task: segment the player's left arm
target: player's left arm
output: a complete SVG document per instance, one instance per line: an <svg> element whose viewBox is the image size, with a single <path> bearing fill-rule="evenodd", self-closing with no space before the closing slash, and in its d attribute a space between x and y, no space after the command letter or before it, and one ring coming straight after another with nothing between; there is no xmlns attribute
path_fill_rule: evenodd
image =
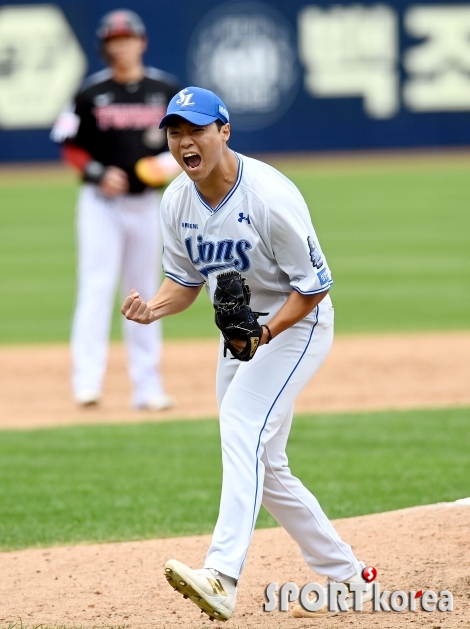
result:
<svg viewBox="0 0 470 629"><path fill-rule="evenodd" d="M282 194L271 206L269 214L270 223L269 228L270 240L277 263L288 276L293 290L284 304L273 318L266 322L273 338L277 336L303 319L323 300L328 293L332 282L331 275L317 239L306 204L298 191L289 190L286 196ZM268 330L264 327L260 344L266 343L269 338Z"/></svg>
<svg viewBox="0 0 470 629"><path fill-rule="evenodd" d="M263 326L263 334L260 340L260 346L266 343L270 340L268 330L266 326L268 326L272 338L274 338L303 319L325 298L329 291L324 292L311 295L303 295L294 290L274 317ZM237 351L242 351L245 346L246 340L232 340L231 343Z"/></svg>
<svg viewBox="0 0 470 629"><path fill-rule="evenodd" d="M329 291L324 292L311 295L304 295L294 290L284 304L272 319L266 324L271 332L272 338L274 338L303 319L325 298ZM266 343L268 339L268 332L265 326L260 344Z"/></svg>

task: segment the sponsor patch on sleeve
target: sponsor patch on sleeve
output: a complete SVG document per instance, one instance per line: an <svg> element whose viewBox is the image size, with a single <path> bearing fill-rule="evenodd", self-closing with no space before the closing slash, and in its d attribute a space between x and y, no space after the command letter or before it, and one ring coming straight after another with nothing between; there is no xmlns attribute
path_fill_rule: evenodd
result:
<svg viewBox="0 0 470 629"><path fill-rule="evenodd" d="M325 268L316 274L319 279L321 286L323 286L331 281L328 272L326 268Z"/></svg>

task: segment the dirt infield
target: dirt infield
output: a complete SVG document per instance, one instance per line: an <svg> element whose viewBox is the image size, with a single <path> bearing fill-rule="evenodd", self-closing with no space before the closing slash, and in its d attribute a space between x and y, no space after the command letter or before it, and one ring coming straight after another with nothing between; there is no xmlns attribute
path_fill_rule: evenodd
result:
<svg viewBox="0 0 470 629"><path fill-rule="evenodd" d="M27 626L99 627L103 626L162 629L224 626L228 629L268 629L363 627L378 629L411 627L426 627L430 629L468 628L470 624L470 506L444 504L339 520L335 524L343 538L351 544L358 556L377 568L381 590L433 590L437 592L447 589L454 594L454 612L371 612L371 603L366 604L362 613L349 612L325 620L295 619L287 613L262 611L265 587L268 583L293 581L300 586L311 581L324 581L306 567L295 544L282 529L256 530L241 583L238 604L234 617L223 625L209 622L189 600L184 600L167 585L161 568L169 558L176 557L195 567L202 565L209 540L208 536L18 551L0 554L1 585L0 622L3 627L20 619Z"/></svg>
<svg viewBox="0 0 470 629"><path fill-rule="evenodd" d="M281 528L256 531L241 584L236 616L224 625L229 629L290 629L296 627L363 627L396 629L409 625L434 629L470 627L470 506L445 504L339 520L335 523L342 537L353 545L356 555L377 567L382 590L451 590L454 595L454 611L449 613L432 612L373 613L369 603L362 614L349 613L319 621L292 618L288 613L263 613L264 588L268 583L293 581L299 585L321 579L307 569L295 544ZM167 586L162 571L165 561L174 556L196 567L201 566L210 538L206 536L110 544L91 544L0 553L0 627L22 622L25 627L120 627L157 629L215 627L190 601L185 601ZM297 402L297 412L389 409L470 404L469 370L470 360L470 332L437 334L337 337L331 356ZM79 411L71 401L69 389L69 352L66 346L4 347L0 349L0 378L3 386L0 401L0 427L25 428L83 423L154 420L156 415L128 410L129 391L123 346L113 345L103 404L97 408ZM158 415L163 420L178 418L215 417L214 380L218 344L209 341L202 343L167 343L162 367L168 390L176 399L175 409Z"/></svg>
<svg viewBox="0 0 470 629"><path fill-rule="evenodd" d="M0 380L3 386L0 401L0 428L29 428L87 423L124 422L160 419L217 417L214 388L217 355L217 342L206 342L166 343L164 352L163 372L167 390L175 399L174 409L156 414L129 409L130 388L126 372L124 347L117 344L112 346L102 406L85 410L77 408L70 398L70 362L68 347L60 345L0 347ZM340 336L336 338L332 351L324 366L299 397L295 412L328 412L358 410L371 410L470 405L470 332L455 333L361 336Z"/></svg>

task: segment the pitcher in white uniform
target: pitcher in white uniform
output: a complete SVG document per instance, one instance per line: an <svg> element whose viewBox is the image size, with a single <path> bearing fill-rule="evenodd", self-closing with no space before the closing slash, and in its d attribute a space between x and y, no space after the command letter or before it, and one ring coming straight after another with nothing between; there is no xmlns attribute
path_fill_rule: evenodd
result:
<svg viewBox="0 0 470 629"><path fill-rule="evenodd" d="M211 617L222 621L230 618L235 607L238 585L261 503L298 543L307 564L316 572L338 582L362 581L363 563L356 559L349 545L343 542L313 496L290 471L285 450L293 416L295 399L325 360L333 341L333 308L328 292L332 282L331 274L317 238L305 201L295 185L275 169L259 161L237 154L227 146L230 135L229 113L223 102L212 92L196 87L188 87L173 98L160 125L166 127L170 151L184 171L167 189L162 200L161 217L164 246L163 262L166 278L154 298L146 303L135 289L123 303L122 313L129 319L146 325L191 306L204 284L212 300L219 272L238 270L251 290L251 308L269 315L260 317L260 324L266 324L258 351L250 362L240 362L223 355L223 342L219 354L217 384L223 463L223 481L219 515L204 568L194 570L177 560L168 561L164 572L169 583ZM320 617L331 614L326 608L314 613L297 606L293 615ZM371 600L371 589L368 585L362 601Z"/></svg>

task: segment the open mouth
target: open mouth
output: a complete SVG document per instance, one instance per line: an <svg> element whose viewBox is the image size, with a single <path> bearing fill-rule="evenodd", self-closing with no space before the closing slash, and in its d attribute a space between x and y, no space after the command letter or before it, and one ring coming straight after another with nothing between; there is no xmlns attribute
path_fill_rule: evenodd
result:
<svg viewBox="0 0 470 629"><path fill-rule="evenodd" d="M201 161L201 157L197 153L191 152L193 153L187 153L187 154L183 156L183 159L188 168L193 169L197 168L200 165Z"/></svg>

